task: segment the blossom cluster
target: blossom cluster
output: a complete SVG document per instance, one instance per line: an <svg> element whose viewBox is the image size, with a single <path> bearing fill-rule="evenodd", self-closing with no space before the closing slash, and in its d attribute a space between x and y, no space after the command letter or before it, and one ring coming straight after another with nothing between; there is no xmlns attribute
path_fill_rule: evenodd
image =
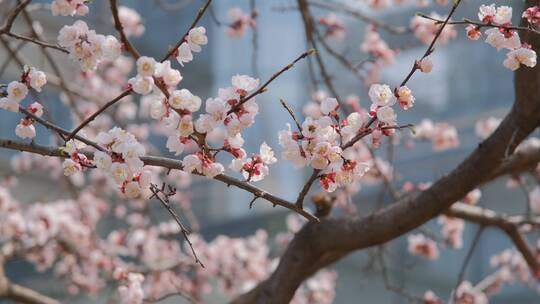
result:
<svg viewBox="0 0 540 304"><path fill-rule="evenodd" d="M536 278L532 277L530 269L525 260L520 252L513 248L511 250L510 248L504 250L498 254L494 255L490 258L490 266L494 268L498 269L498 277L501 283L506 283L511 284L517 281L527 284L536 282Z"/></svg>
<svg viewBox="0 0 540 304"><path fill-rule="evenodd" d="M379 82L382 68L395 63L395 57L399 54L399 49L391 48L385 40L383 40L377 29L377 27L372 25L367 25L365 33L364 40L360 46L360 50L368 54L371 58L365 61L359 66L365 71L365 75L361 75L366 85L369 85Z"/></svg>
<svg viewBox="0 0 540 304"><path fill-rule="evenodd" d="M364 175L371 166L367 163L358 161L354 145L360 145L359 140L365 136L371 135L372 145L377 148L382 137L394 134L397 126L397 116L393 108L396 103L405 111L414 106L415 98L408 87L402 86L393 90L387 84L371 84L368 94L372 102L369 112L362 111L352 101L352 107L357 109L344 119L340 119L338 101L334 98L323 96L319 97L319 103L310 103L306 108L307 116L298 131L292 131L290 125L287 130L279 132L279 143L284 148L283 158L290 161L298 168L308 165L317 170L327 170L319 178L322 188L329 192L333 192L339 187L347 186ZM375 123L375 128L371 127L371 123Z"/></svg>
<svg viewBox="0 0 540 304"><path fill-rule="evenodd" d="M100 271L107 268L110 263L91 238L95 237L96 224L103 215L107 208L107 204L87 191L83 191L77 200L59 200L47 202L37 202L28 206L17 201L11 196L9 187L4 184L0 187L0 241L2 254L6 259L23 258L35 266L37 271L41 272L53 268L56 275L66 278L72 293L81 287L85 292L94 293L105 286L104 280L99 275ZM78 256L79 252L84 253Z"/></svg>
<svg viewBox="0 0 540 304"><path fill-rule="evenodd" d="M209 98L205 105L205 112L198 117L194 124L196 134L203 134L204 141L221 127L224 127L226 135L221 149L234 157L229 168L246 173L251 180L260 180L268 173L266 165L274 163L272 150L264 143L261 147L261 153L250 158L246 158L248 153L242 148L244 141L241 135L242 130L252 125L259 110L254 98L245 100L249 93L255 90L259 84L259 80L245 75L234 75L232 79L232 87L220 89L217 98ZM196 172L211 177L224 172L223 166L213 160L214 156L203 150L199 153L188 155L182 160L187 172ZM199 141L198 146L206 144Z"/></svg>
<svg viewBox="0 0 540 304"><path fill-rule="evenodd" d="M97 33L93 30L89 29L87 24L84 21L78 20L72 25L65 25L60 31L57 39L60 46L67 48L71 58L79 63L83 72L95 70L98 64L105 60L115 60L121 53L121 45L117 39L111 35L105 36Z"/></svg>
<svg viewBox="0 0 540 304"><path fill-rule="evenodd" d="M483 32L487 36L485 41L497 50L508 49L509 51L503 63L504 66L513 71L517 70L522 65L532 67L536 66L537 59L536 52L527 44L522 42L517 31L512 28L512 8L508 6L502 6L496 7L494 3L490 5L481 5L479 9L478 17L481 22L492 27ZM482 34L478 25L471 24L466 28L467 36L473 40L478 40ZM530 17L532 19L534 14L533 9L525 11L524 18Z"/></svg>
<svg viewBox="0 0 540 304"><path fill-rule="evenodd" d="M82 16L86 15L89 11L88 4L89 0L54 0L51 5L51 10L53 15L56 16L60 15L63 16L73 16L75 15Z"/></svg>
<svg viewBox="0 0 540 304"><path fill-rule="evenodd" d="M144 299L144 292L142 288L142 284L144 280L143 274L131 272L127 273L119 269L116 269L114 275L116 279L123 282L126 285L121 285L118 289L119 295L121 300L123 304L135 304L142 303Z"/></svg>
<svg viewBox="0 0 540 304"><path fill-rule="evenodd" d="M295 167L300 168L308 165L317 170L327 170L319 177L321 185L325 191L332 192L339 186L345 186L362 177L370 167L364 162L357 162L353 146L341 148L363 130L363 126L367 121L366 113L353 112L345 119L340 121L337 111L339 107L337 99L325 97L316 111L310 110L319 115L313 117L309 115L303 122L299 131L292 131L289 125L287 130L279 131L279 142L283 149L282 157L286 160L291 161Z"/></svg>
<svg viewBox="0 0 540 304"><path fill-rule="evenodd" d="M144 164L140 157L145 155L145 149L132 134L120 128L116 127L106 132L102 132L98 134L97 141L99 145L106 148L106 151L94 151L93 164L99 169L109 174L109 175L120 188L121 192L129 198L136 198L144 194L145 190L149 190L151 175L149 171L143 169Z"/></svg>
<svg viewBox="0 0 540 304"><path fill-rule="evenodd" d="M193 56L192 52L201 52L202 48L201 46L208 44L208 39L206 35L206 29L201 26L193 28L189 31L187 36L175 52L176 60L182 65L193 60Z"/></svg>
<svg viewBox="0 0 540 304"><path fill-rule="evenodd" d="M370 109L370 116L376 116L379 122L383 123L386 126L395 126L396 124L397 116L394 111L393 106L398 102L400 107L404 110L410 109L414 104L415 98L412 94L412 92L407 86L402 86L398 88L393 92L389 86L385 84L374 84L370 86L368 94L372 102Z"/></svg>
<svg viewBox="0 0 540 304"><path fill-rule="evenodd" d="M141 303L142 299L154 299L173 292L177 292L195 298L200 298L216 289L229 296L245 292L270 274L276 267L278 260L271 256L269 244L271 240L265 230L258 230L252 235L242 238L233 238L225 236L219 236L208 242L197 235L192 236L193 247L199 256L205 263L205 269L191 264L188 256L182 252L176 241L170 239L171 235L179 233L178 225L173 220L154 226L145 226L140 217L129 231L122 229L112 231L107 238L109 252L134 257L138 256L147 270L144 275L134 271L132 265L117 262L112 277L121 285L118 289L124 303ZM323 269L301 286L291 303L312 303L308 300L317 299L317 303L331 303L335 295L334 288L337 277L336 272ZM292 239L293 231L290 226L288 231L283 233L287 239ZM296 225L302 225L299 221Z"/></svg>
<svg viewBox="0 0 540 304"><path fill-rule="evenodd" d="M257 12L255 11L250 14L244 13L241 8L237 7L232 7L234 8L229 9L228 14L230 22L226 30L227 36L234 38L238 38L244 36L245 32L250 28L255 28L256 24L256 19Z"/></svg>
<svg viewBox="0 0 540 304"><path fill-rule="evenodd" d="M275 162L272 149L266 143L262 143L260 153L249 157L243 148L244 140L241 134L242 130L251 126L254 122L259 109L254 96L248 97L249 93L254 91L259 86L259 80L245 75L234 75L231 80L232 86L219 89L217 98L208 98L204 104L204 111L195 120L194 113L199 111L202 105L201 99L186 89L177 90L173 87L167 87L170 92L167 96L158 91L144 98L143 107L147 109L149 116L161 123L161 133L167 136L166 148L177 156L188 150L192 153L184 157L182 162L186 172L194 172L211 178L222 173L225 169L223 165L215 160L215 155L221 151L227 152L234 158L230 166L233 170L242 172L250 181L258 181L268 174L268 165ZM139 72L137 77L143 77L145 69L153 70L154 61L141 57L138 62ZM215 141L223 141L219 148L212 148Z"/></svg>
<svg viewBox="0 0 540 304"><path fill-rule="evenodd" d="M158 62L152 57L142 56L137 59L136 65L137 67L137 75L134 77L129 79L128 82L129 86L137 93L143 95L148 95L155 89L156 85L163 87L167 90L174 88L179 84L182 79L181 73L177 70L172 68L170 61Z"/></svg>
<svg viewBox="0 0 540 304"><path fill-rule="evenodd" d="M458 287L455 292L456 303L463 304L469 303L478 304L488 304L488 297L483 291L479 290L468 281L462 281Z"/></svg>
<svg viewBox="0 0 540 304"><path fill-rule="evenodd" d="M15 134L19 137L23 139L29 138L30 140L36 136L36 131L34 125L34 119L30 117L26 117L21 119L17 125L15 129ZM27 107L27 110L35 116L39 118L43 115L43 107L39 102L34 102Z"/></svg>
<svg viewBox="0 0 540 304"><path fill-rule="evenodd" d="M69 176L73 175L78 172L82 171L91 166L92 166L92 162L88 158L81 150L85 148L86 144L77 140L71 139L65 143L64 147L62 147L62 151L69 155L69 158L65 159L62 165L64 174L65 176Z"/></svg>
<svg viewBox="0 0 540 304"><path fill-rule="evenodd" d="M423 119L415 128L415 137L419 139L426 139L431 141L432 143L433 150L437 151L441 151L458 147L459 145L459 139L457 129L453 126L447 123L434 123L428 119Z"/></svg>
<svg viewBox="0 0 540 304"><path fill-rule="evenodd" d="M451 303L460 304L488 304L488 294L475 286L473 286L471 282L464 280L458 285L457 289L453 291ZM433 291L429 290L424 293L423 302L425 304L441 304L445 303L442 299L438 297Z"/></svg>
<svg viewBox="0 0 540 304"><path fill-rule="evenodd" d="M390 48L386 42L382 39L375 26L371 25L366 26L366 31L364 40L360 47L363 52L367 53L373 57L378 61L382 61L385 65L389 65L394 63L397 52L396 50Z"/></svg>
<svg viewBox="0 0 540 304"><path fill-rule="evenodd" d="M246 180L251 181L257 181L261 180L269 174L269 170L268 165L275 163L278 160L274 157L274 153L271 148L265 142L261 145L259 154L255 154L249 158L236 158L231 162L230 168L236 171L240 171Z"/></svg>
<svg viewBox="0 0 540 304"><path fill-rule="evenodd" d="M19 112L19 105L23 99L27 96L30 88L31 88L38 92L41 92L42 88L47 82L47 78L45 73L33 67L29 67L25 66L21 77L21 81L13 81L8 84L6 90L7 96L0 98L0 108L10 111L15 112Z"/></svg>

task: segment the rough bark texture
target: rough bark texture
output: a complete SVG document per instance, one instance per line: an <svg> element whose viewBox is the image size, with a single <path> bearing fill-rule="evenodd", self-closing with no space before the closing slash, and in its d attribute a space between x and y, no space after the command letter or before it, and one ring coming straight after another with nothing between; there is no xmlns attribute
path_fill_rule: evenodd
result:
<svg viewBox="0 0 540 304"><path fill-rule="evenodd" d="M465 160L449 173L438 180L427 190L407 196L370 216L359 219L325 219L318 224L308 223L296 235L283 255L277 268L271 276L250 291L232 301L236 304L247 303L288 303L302 282L320 269L340 259L353 251L384 243L398 237L423 224L443 212L473 189L502 171L503 159L512 154L517 145L539 125L540 119L540 66L534 68L522 67L515 72L515 102L509 113L494 133L477 147ZM523 41L529 42L537 53L540 51L540 39L536 36L521 32ZM528 0L526 6L538 5L538 1Z"/></svg>

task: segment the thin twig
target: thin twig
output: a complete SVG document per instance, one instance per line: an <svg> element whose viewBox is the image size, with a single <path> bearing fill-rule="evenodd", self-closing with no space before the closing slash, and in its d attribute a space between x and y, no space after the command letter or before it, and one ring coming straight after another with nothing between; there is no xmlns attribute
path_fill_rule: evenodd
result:
<svg viewBox="0 0 540 304"><path fill-rule="evenodd" d="M70 132L56 125L37 116L27 110L21 106L19 106L19 112L31 118L48 129L53 131L59 134L63 138L71 133ZM75 135L74 138L101 151L105 151L105 149L96 143L81 136Z"/></svg>
<svg viewBox="0 0 540 304"><path fill-rule="evenodd" d="M178 296L183 298L189 302L194 304L197 303L195 300L188 296L179 292L170 292L172 293L167 293L159 297L153 298L147 298L143 299L143 302L146 303L157 303L175 296Z"/></svg>
<svg viewBox="0 0 540 304"><path fill-rule="evenodd" d="M69 51L56 44L54 44L39 40L34 38L28 37L10 32L9 31L6 35L16 39L25 41L33 43L42 47L45 47L54 49L64 53L69 54Z"/></svg>
<svg viewBox="0 0 540 304"><path fill-rule="evenodd" d="M293 61L274 74L257 90L246 97L241 99L240 101L227 112L228 115L238 110L242 105L256 96L265 92L268 85L282 74L287 71L294 67L297 62L316 52L312 49L303 53L299 56Z"/></svg>
<svg viewBox="0 0 540 304"><path fill-rule="evenodd" d="M178 42L176 43L174 47L170 49L160 62L163 62L165 61L175 53L180 46L185 40L185 39L188 35L190 30L194 28L198 23L210 5L212 1L213 0L207 0L207 2L200 8L196 17L188 29Z"/></svg>
<svg viewBox="0 0 540 304"><path fill-rule="evenodd" d="M150 198L157 198L161 203L173 217L179 226L179 227L184 238L190 247L196 263L200 265L204 268L205 267L197 255L195 249L194 251L193 245L189 238L190 231L184 226L180 218L173 209L170 204L169 197L176 193L176 189L169 186L169 192L164 192L165 184L160 189L156 184L151 184L150 189L154 195ZM161 193L163 197L160 196Z"/></svg>
<svg viewBox="0 0 540 304"><path fill-rule="evenodd" d="M377 27L385 30L390 33L395 34L403 34L411 31L407 27L397 26L390 25L367 15L357 9L350 7L343 3L341 3L326 1L325 2L319 1L309 0L309 5L315 7L321 8L334 11L340 11L347 14L352 16L366 23L371 24Z"/></svg>
<svg viewBox="0 0 540 304"><path fill-rule="evenodd" d="M285 108L292 118L295 123L297 127L299 132L303 131L302 130L302 128L293 110L284 100L280 98L280 102L284 108Z"/></svg>
<svg viewBox="0 0 540 304"><path fill-rule="evenodd" d="M342 103L341 99L331 80L330 76L327 71L323 59L318 51L317 44L313 36L313 32L314 26L313 18L310 12L307 0L297 0L298 4L301 14L304 26L306 36L308 43L312 48L316 50L315 54L315 58L320 70L322 78L326 86L330 92L342 107L345 111L346 107Z"/></svg>
<svg viewBox="0 0 540 304"><path fill-rule="evenodd" d="M75 137L80 130L81 130L87 125L93 121L93 120L107 109L119 101L123 98L131 94L133 89L129 88L113 99L100 108L90 116L81 123L71 132L67 138L67 140L68 140Z"/></svg>
<svg viewBox="0 0 540 304"><path fill-rule="evenodd" d="M450 20L450 19L455 12L457 8L461 2L461 0L456 0L453 5L448 15L444 21L425 52L419 61L415 61L410 71L400 85L400 86L404 86L410 79L415 72L419 69L418 64L418 62L422 60L431 54L434 50L434 46L436 42L440 36L442 32Z"/></svg>
<svg viewBox="0 0 540 304"><path fill-rule="evenodd" d="M477 231L471 244L471 246L469 250L466 255L466 256L459 273L452 297L453 299L452 303L456 303L457 290L464 278L467 267L471 259L476 246L479 242L480 237L485 227L486 226L480 225L482 226L479 226Z"/></svg>
<svg viewBox="0 0 540 304"><path fill-rule="evenodd" d="M319 178L319 173L322 171L319 169L314 169L309 179L307 180L299 194L296 201L296 205L299 209L303 209L303 202L313 183Z"/></svg>
<svg viewBox="0 0 540 304"><path fill-rule="evenodd" d="M540 34L540 31L537 30L531 27L516 26L508 25L499 25L492 23L485 23L473 21L469 19L465 18L461 21L451 21L446 24L453 25L475 25L479 29L483 27L493 28L497 28L505 30L510 30L530 32L536 34ZM439 24L444 23L444 20L440 20L424 14L419 14L420 17L434 21L435 21L435 24Z"/></svg>
<svg viewBox="0 0 540 304"><path fill-rule="evenodd" d="M252 29L252 58L251 62L253 74L257 78L259 74L258 65L257 67L258 59L259 48L258 37L258 26L255 25ZM250 5L251 15L254 20L258 14L257 10L256 5L256 0L250 0Z"/></svg>

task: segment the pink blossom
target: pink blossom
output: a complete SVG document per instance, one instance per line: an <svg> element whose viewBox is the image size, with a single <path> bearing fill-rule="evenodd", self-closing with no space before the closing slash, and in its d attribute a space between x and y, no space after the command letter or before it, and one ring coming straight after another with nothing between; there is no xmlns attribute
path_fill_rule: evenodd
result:
<svg viewBox="0 0 540 304"><path fill-rule="evenodd" d="M230 37L238 38L244 36L247 29L256 27L256 22L254 18L257 14L255 12L250 15L245 13L238 7L232 7L228 12L230 23L225 33Z"/></svg>
<svg viewBox="0 0 540 304"><path fill-rule="evenodd" d="M528 19L526 20L532 25L536 25L536 26L540 25L540 8L537 6L527 8L523 13L522 16L522 18Z"/></svg>
<svg viewBox="0 0 540 304"><path fill-rule="evenodd" d="M432 41L442 25L438 24L434 21L420 16L416 16L411 19L410 27L414 32L415 37L425 44L428 44ZM453 25L447 24L444 28L439 37L438 42L442 44L445 44L456 37L457 33ZM444 20L444 18L436 13L432 13L428 16L437 20Z"/></svg>
<svg viewBox="0 0 540 304"><path fill-rule="evenodd" d="M479 30L477 26L473 25L468 25L466 28L466 33L468 38L472 40L477 40L481 37L482 33Z"/></svg>
<svg viewBox="0 0 540 304"><path fill-rule="evenodd" d="M490 136L499 125L500 124L502 120L494 117L489 117L488 119L482 120L477 121L475 128L476 135L481 138L484 139Z"/></svg>
<svg viewBox="0 0 540 304"><path fill-rule="evenodd" d="M345 38L346 32L345 24L337 15L333 13L329 13L329 14L318 19L319 24L323 26L325 30L324 35L325 38L335 39L341 42Z"/></svg>
<svg viewBox="0 0 540 304"><path fill-rule="evenodd" d="M540 187L538 186L537 185L534 189L529 192L529 204L531 211L535 213L536 214L540 214Z"/></svg>
<svg viewBox="0 0 540 304"><path fill-rule="evenodd" d="M424 57L426 58L421 59L417 64L421 72L425 73L429 73L431 72L433 68L433 64L430 58L428 57Z"/></svg>
<svg viewBox="0 0 540 304"><path fill-rule="evenodd" d="M422 234L412 234L408 236L408 250L410 254L420 256L426 257L427 259L434 260L438 258L439 252L436 243L432 240L426 237Z"/></svg>
<svg viewBox="0 0 540 304"><path fill-rule="evenodd" d="M124 31L127 36L134 36L139 37L144 33L145 29L144 24L143 26L142 20L139 14L134 10L125 6L120 6L118 9L118 15Z"/></svg>

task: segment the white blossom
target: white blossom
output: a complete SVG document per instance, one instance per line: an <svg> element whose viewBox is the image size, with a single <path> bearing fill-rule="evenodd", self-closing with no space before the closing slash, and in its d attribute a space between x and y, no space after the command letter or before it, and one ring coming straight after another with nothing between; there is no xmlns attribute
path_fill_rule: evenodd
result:
<svg viewBox="0 0 540 304"><path fill-rule="evenodd" d="M192 51L196 52L200 52L202 50L201 45L205 45L209 42L208 41L206 34L206 30L204 27L200 26L201 27L196 27L190 30L188 33L187 41Z"/></svg>

